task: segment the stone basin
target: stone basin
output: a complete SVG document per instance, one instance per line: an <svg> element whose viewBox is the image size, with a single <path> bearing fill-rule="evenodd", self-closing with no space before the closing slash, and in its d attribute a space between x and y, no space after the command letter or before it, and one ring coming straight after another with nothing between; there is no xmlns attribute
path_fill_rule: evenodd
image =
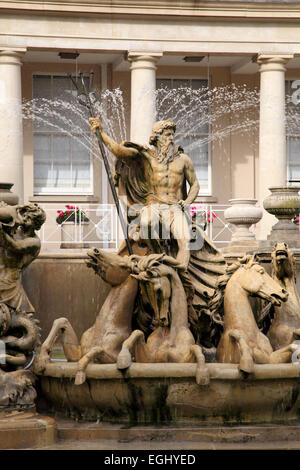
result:
<svg viewBox="0 0 300 470"><path fill-rule="evenodd" d="M300 373L299 364L255 365L254 373L245 378L239 370L238 365L213 363L208 364L211 380L208 386L197 385L195 381L196 364L185 363L145 364L135 363L124 373L120 372L114 364L92 364L87 367L87 381L79 387L73 383L77 368L77 363L51 362L40 377L40 381L43 394L55 412L71 417L87 420L95 420L132 425L137 424L197 424L201 425L215 423L225 424L258 423L287 423L300 417L300 383L299 379Z"/></svg>

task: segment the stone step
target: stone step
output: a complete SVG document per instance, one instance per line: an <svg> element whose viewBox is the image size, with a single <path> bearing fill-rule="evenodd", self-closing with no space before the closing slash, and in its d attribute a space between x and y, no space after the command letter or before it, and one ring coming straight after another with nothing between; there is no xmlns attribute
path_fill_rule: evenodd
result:
<svg viewBox="0 0 300 470"><path fill-rule="evenodd" d="M299 442L300 449L300 423L295 423L287 425L258 425L226 426L153 426L135 426L129 427L111 424L80 422L64 420L57 420L58 438L61 441L97 441L104 440L108 443L111 439L120 443L134 443L138 442L162 444L164 442L180 443L184 442L191 443L216 444L270 443L279 442L289 444L292 442Z"/></svg>

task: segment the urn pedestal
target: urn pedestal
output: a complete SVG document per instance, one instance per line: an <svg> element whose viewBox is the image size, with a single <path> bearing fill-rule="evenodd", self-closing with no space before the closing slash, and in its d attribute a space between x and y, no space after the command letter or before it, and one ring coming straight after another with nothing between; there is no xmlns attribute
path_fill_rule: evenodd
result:
<svg viewBox="0 0 300 470"><path fill-rule="evenodd" d="M258 222L262 217L262 210L256 206L257 200L253 198L238 198L229 200L231 207L225 210L224 215L226 222L234 225L234 231L232 235L231 241L227 247L222 250L224 253L233 252L238 252L242 254L256 249L258 245L254 233L250 231L250 227Z"/></svg>
<svg viewBox="0 0 300 470"><path fill-rule="evenodd" d="M19 199L18 195L12 192L11 189L13 187L13 183L6 183L0 182L0 202L3 201L9 205L17 205L19 201Z"/></svg>
<svg viewBox="0 0 300 470"><path fill-rule="evenodd" d="M265 199L263 203L265 210L276 217L278 221L272 228L271 232L267 239L270 241L286 241L290 247L300 245L300 235L299 226L293 223L292 219L300 214L300 194L299 196L300 186L296 187L273 187L269 188L271 194Z"/></svg>

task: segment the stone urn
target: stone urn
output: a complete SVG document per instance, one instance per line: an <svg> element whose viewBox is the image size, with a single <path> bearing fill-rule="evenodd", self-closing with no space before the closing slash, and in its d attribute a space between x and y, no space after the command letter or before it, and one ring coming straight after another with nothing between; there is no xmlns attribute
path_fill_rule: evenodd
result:
<svg viewBox="0 0 300 470"><path fill-rule="evenodd" d="M4 182L0 183L0 202L3 201L9 205L17 205L19 201L19 199L18 195L12 192L11 189L13 187L13 183L2 183Z"/></svg>
<svg viewBox="0 0 300 470"><path fill-rule="evenodd" d="M272 228L271 234L268 237L268 239L277 241L300 240L299 226L298 226L292 222L294 217L299 215L300 211L300 194L299 196L300 186L288 186L284 187L272 187L268 190L272 193L264 200L263 204L266 211L276 217L278 221Z"/></svg>
<svg viewBox="0 0 300 470"><path fill-rule="evenodd" d="M257 200L253 198L238 198L234 199L230 199L229 202L231 205L231 207L225 210L224 214L225 220L235 226L235 230L232 236L231 242L235 243L236 242L244 241L248 242L255 241L255 234L249 231L251 225L258 223L262 217L262 209L256 206Z"/></svg>

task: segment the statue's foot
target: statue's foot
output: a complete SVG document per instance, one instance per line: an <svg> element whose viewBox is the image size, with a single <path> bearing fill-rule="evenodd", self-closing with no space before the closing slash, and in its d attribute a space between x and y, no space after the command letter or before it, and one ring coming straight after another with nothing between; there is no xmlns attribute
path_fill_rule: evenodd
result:
<svg viewBox="0 0 300 470"><path fill-rule="evenodd" d="M117 368L120 369L125 369L129 367L131 365L132 361L131 355L129 350L127 348L123 348L119 354L117 360Z"/></svg>
<svg viewBox="0 0 300 470"><path fill-rule="evenodd" d="M84 383L86 379L86 373L83 371L77 371L75 378L75 385L80 385Z"/></svg>
<svg viewBox="0 0 300 470"><path fill-rule="evenodd" d="M246 373L246 374L250 374L254 373L254 362L252 358L253 357L246 355L248 356L243 356L241 357L239 367L240 371Z"/></svg>
<svg viewBox="0 0 300 470"><path fill-rule="evenodd" d="M208 385L210 382L209 370L208 369L205 365L197 365L196 372L196 382L197 384L202 386L204 385Z"/></svg>

